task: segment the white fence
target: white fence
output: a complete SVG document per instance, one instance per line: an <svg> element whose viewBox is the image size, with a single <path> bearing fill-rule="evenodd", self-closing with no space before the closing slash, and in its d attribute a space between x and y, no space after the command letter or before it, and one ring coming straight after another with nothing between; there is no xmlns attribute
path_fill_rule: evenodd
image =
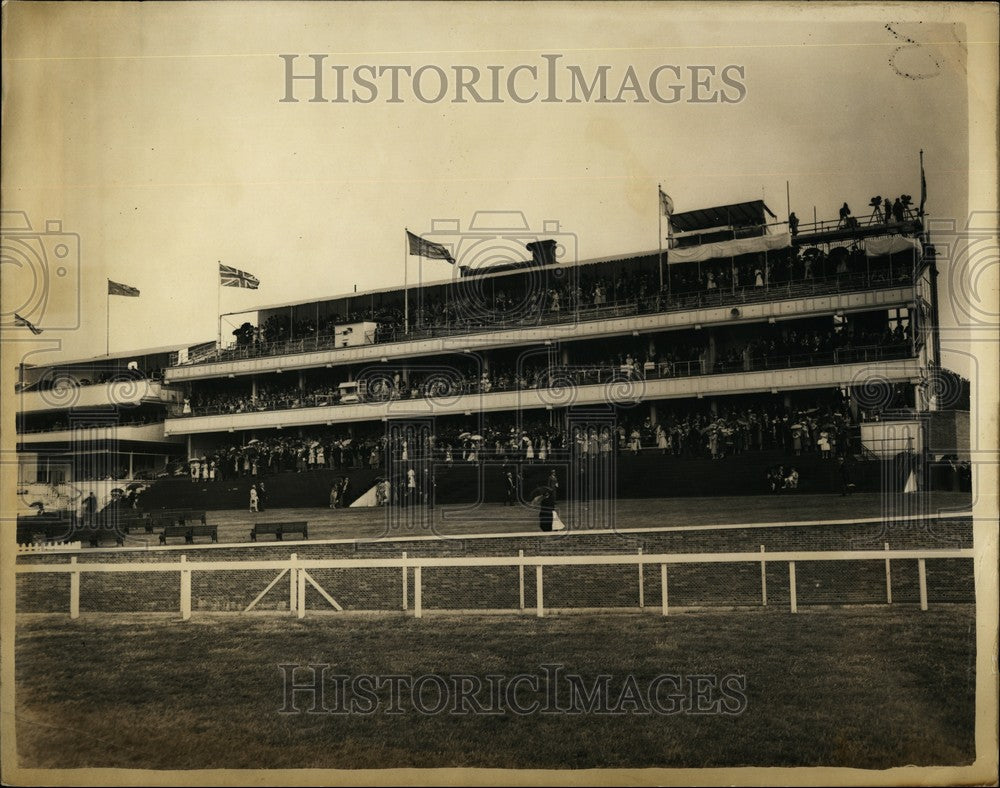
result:
<svg viewBox="0 0 1000 788"><path fill-rule="evenodd" d="M767 563L787 564L790 610L797 613L796 565L809 562L884 561L886 584L886 604L892 604L891 562L916 560L918 568L920 609L928 609L926 561L945 559L974 559L973 549L912 549L890 550L887 543L884 551L808 551L767 553L762 545L759 553L644 554L525 556L522 549L516 557L413 557L365 559L299 559L295 553L282 560L211 561L188 562L184 554L179 561L148 563L141 562L80 563L73 556L68 563L22 563L15 568L18 575L70 574L69 610L71 618L78 618L80 609L80 576L85 573L179 573L180 585L179 609L182 620L191 617L191 577L194 572L214 572L260 570L278 571L277 575L242 612L249 612L287 575L289 579L289 611L303 619L306 613L306 589L309 584L338 612L344 608L309 574L310 570L333 569L399 569L402 576L402 610L410 609L410 587L412 579L412 611L415 618L423 617L424 569L506 567L516 568L519 586L519 609L525 611L525 570L535 568L535 614L540 617L545 615L544 588L544 569L548 566L635 566L637 573L638 607L644 608L645 568L659 569L661 615L668 615L668 571L671 566L705 564L760 564L760 605L767 606Z"/></svg>

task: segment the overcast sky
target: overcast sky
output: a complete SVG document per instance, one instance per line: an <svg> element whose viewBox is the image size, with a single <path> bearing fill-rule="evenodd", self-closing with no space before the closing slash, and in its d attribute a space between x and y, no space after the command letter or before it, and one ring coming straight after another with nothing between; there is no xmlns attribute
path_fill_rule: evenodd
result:
<svg viewBox="0 0 1000 788"><path fill-rule="evenodd" d="M662 182L678 211L761 198L784 220L787 179L793 209L803 221L834 217L843 200L862 215L872 195L920 194L918 150L924 148L930 215L963 218L968 214L968 34L965 25L946 22L948 8L873 6L850 22L832 21L834 11L817 3L775 11L746 5L726 10L672 5L352 5L309 3L131 4L16 4L5 7L3 208L26 211L36 231L53 218L81 239L79 287L72 269L33 316L46 331L38 348L60 345L59 353L33 354L34 364L105 352L106 277L139 288L140 299L111 298L111 352L208 340L216 335L218 261L252 272L262 283L258 291L223 289L222 312L395 284L403 280L404 228L426 231L434 219L469 221L476 210L521 210L533 229L552 219L573 236L581 259L657 248L657 184ZM357 65L438 65L454 80L454 66L503 66L502 81L519 63L545 70L543 55L559 55L560 81L572 64L588 76L605 64L613 95L631 66L641 83L660 65L679 66L685 91L678 103L638 102L633 91L620 103L517 103L505 93L499 103L420 102L403 76L400 103L388 103L388 76L378 79L380 93L373 103L312 103L310 86L297 83L298 103L285 103L285 64L279 54L297 54L296 71L309 72L311 54L326 54L326 99L335 93L333 65L345 65L348 92ZM690 65L740 66L745 96L737 103L691 103ZM4 310L31 311L30 277L4 265ZM425 277L450 276L449 265L425 262ZM523 94L547 87L520 72ZM715 78L709 88L738 93Z"/></svg>

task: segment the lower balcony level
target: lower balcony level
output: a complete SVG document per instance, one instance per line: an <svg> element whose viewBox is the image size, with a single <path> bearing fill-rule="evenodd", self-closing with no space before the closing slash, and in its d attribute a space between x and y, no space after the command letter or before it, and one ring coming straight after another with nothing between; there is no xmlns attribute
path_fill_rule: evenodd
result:
<svg viewBox="0 0 1000 788"><path fill-rule="evenodd" d="M483 393L450 393L438 396L292 408L280 410L227 413L167 419L165 426L165 436L174 436L265 429L280 429L310 425L327 425L430 416L470 414L476 412L518 411L607 404L626 406L645 401L847 386L864 386L919 381L922 367L917 357L888 360L862 360L783 369L770 369L680 377L621 376L596 384L558 378L550 387Z"/></svg>

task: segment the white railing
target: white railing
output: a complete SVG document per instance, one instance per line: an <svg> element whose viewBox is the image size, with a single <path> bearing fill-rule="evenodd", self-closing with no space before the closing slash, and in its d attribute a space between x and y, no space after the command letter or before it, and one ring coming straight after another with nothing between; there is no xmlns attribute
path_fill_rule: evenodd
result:
<svg viewBox="0 0 1000 788"><path fill-rule="evenodd" d="M65 541L53 542L22 544L17 544L17 554L23 554L40 553L56 551L71 550L78 550L82 549L82 543L78 541L69 542Z"/></svg>
<svg viewBox="0 0 1000 788"><path fill-rule="evenodd" d="M309 574L309 570L336 569L399 569L402 574L402 610L408 610L410 605L410 575L412 571L412 607L414 618L423 617L423 569L506 567L516 569L519 585L519 610L525 610L525 569L535 567L535 611L538 618L545 615L544 590L544 568L548 566L636 566L639 608L644 607L644 567L659 567L661 615L668 616L668 568L672 566L702 564L760 564L761 605L767 606L767 563L787 564L790 610L797 613L796 564L812 562L879 561L885 564L886 604L892 604L891 561L916 560L918 567L920 610L928 610L926 561L940 559L974 559L973 549L890 549L887 543L884 550L848 551L786 551L767 553L762 545L759 553L706 553L638 554L525 556L522 549L517 556L438 557L412 557L365 559L300 559L293 552L288 559L264 560L188 562L184 554L179 561L148 563L141 562L79 563L74 555L68 563L51 564L39 563L20 564L16 568L16 574L70 574L70 617L78 618L80 606L80 576L85 573L180 573L180 614L183 621L191 617L191 577L193 572L268 570L279 573L242 612L249 612L285 576L289 576L289 610L302 619L306 612L306 588L309 584L339 613L344 608Z"/></svg>

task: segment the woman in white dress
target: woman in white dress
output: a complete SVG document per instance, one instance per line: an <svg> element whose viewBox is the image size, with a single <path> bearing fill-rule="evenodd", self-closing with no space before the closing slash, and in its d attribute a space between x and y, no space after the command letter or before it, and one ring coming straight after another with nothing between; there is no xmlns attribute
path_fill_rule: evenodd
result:
<svg viewBox="0 0 1000 788"><path fill-rule="evenodd" d="M259 499L256 485L252 485L249 494L249 508L250 512L258 512L258 507Z"/></svg>
<svg viewBox="0 0 1000 788"><path fill-rule="evenodd" d="M529 463L533 463L535 456L534 446L531 438L525 435L523 440L525 447L525 458Z"/></svg>
<svg viewBox="0 0 1000 788"><path fill-rule="evenodd" d="M663 455L667 452L668 444L667 436L666 432L661 425L657 424L656 431L657 446Z"/></svg>
<svg viewBox="0 0 1000 788"><path fill-rule="evenodd" d="M548 441L544 437L539 439L539 447L538 458L541 462L545 462L548 457Z"/></svg>

